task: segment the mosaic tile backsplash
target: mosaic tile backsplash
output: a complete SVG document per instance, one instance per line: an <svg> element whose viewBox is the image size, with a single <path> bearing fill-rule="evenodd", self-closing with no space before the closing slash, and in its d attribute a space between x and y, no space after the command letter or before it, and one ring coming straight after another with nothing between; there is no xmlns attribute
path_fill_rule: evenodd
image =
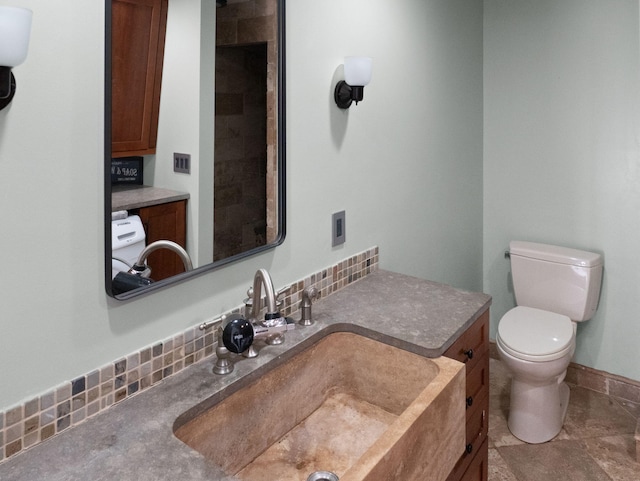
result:
<svg viewBox="0 0 640 481"><path fill-rule="evenodd" d="M202 331L195 326L170 338L156 342L124 357L60 385L28 401L0 413L0 463L13 456L48 439L130 397L151 387L166 378L195 363L210 357L215 351L214 332ZM283 300L282 315L293 316L297 313L303 289L313 286L319 291L319 298L323 298L378 269L379 256L377 246L367 250L293 283ZM243 306L239 306L230 312L239 312Z"/></svg>

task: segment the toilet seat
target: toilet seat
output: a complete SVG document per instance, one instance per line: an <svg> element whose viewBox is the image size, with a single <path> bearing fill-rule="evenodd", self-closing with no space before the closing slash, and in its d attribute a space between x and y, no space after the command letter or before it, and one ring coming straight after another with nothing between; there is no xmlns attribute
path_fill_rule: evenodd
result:
<svg viewBox="0 0 640 481"><path fill-rule="evenodd" d="M522 306L517 306L506 313L499 322L497 341L505 352L519 359L536 362L552 361L563 357L573 350L575 335L573 322L567 316L539 309Z"/></svg>

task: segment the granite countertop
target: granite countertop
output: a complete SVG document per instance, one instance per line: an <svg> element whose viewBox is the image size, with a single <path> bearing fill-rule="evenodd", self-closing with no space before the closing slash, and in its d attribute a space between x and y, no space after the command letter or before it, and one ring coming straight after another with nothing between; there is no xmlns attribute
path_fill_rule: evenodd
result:
<svg viewBox="0 0 640 481"><path fill-rule="evenodd" d="M491 300L489 295L464 291L440 284L386 271L378 271L315 303L313 307L314 325L287 332L284 345L264 347L257 358L239 360L231 374L222 377L211 373L216 356L210 357L181 371L177 374L70 429L0 464L0 478L4 481L32 481L37 479L51 481L113 481L203 480L228 481L237 479L226 474L173 436L173 423L182 413L198 411L215 400L216 394L227 388L233 390L250 382L269 369L308 347L329 332L349 330L428 357L438 357L489 307Z"/></svg>
<svg viewBox="0 0 640 481"><path fill-rule="evenodd" d="M187 199L191 196L188 193L150 186L140 185L114 185L112 188L112 212L123 210L127 210L157 205Z"/></svg>

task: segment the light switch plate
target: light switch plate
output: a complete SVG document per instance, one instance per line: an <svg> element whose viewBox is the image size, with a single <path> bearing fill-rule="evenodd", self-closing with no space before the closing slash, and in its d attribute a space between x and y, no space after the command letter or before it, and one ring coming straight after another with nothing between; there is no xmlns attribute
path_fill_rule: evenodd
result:
<svg viewBox="0 0 640 481"><path fill-rule="evenodd" d="M190 154L178 153L173 153L174 165L174 172L181 173L190 174L190 162L191 158Z"/></svg>
<svg viewBox="0 0 640 481"><path fill-rule="evenodd" d="M332 214L332 247L334 247L343 244L346 240L346 212L345 210Z"/></svg>

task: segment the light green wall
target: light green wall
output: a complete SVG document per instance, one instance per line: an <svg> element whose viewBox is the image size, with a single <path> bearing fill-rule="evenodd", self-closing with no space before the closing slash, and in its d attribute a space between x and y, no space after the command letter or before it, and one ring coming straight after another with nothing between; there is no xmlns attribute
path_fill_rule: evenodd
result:
<svg viewBox="0 0 640 481"><path fill-rule="evenodd" d="M129 302L107 299L103 284L102 154L103 150L103 3L98 0L0 0L1 5L23 5L35 10L30 51L26 63L14 69L19 87L12 106L0 112L0 222L3 226L0 241L0 410L149 344L172 335L239 304L257 267L269 268L277 288L375 244L380 246L382 267L477 290L482 288L482 3L476 0L343 0L337 1L289 0L287 7L287 169L288 233L284 244L274 251ZM374 56L373 82L366 89L363 103L342 113L333 104L332 91L345 55L360 53ZM347 212L347 244L333 250L330 245L330 214L344 208Z"/></svg>
<svg viewBox="0 0 640 481"><path fill-rule="evenodd" d="M637 351L640 334L640 270L638 214L640 210L640 66L638 4L637 0L484 0L484 290L493 296L492 333L496 332L498 320L514 303L509 278L509 262L502 257L510 239L555 243L604 253L605 273L600 305L595 318L579 326L575 360L581 364L640 380L640 363L629 357Z"/></svg>

